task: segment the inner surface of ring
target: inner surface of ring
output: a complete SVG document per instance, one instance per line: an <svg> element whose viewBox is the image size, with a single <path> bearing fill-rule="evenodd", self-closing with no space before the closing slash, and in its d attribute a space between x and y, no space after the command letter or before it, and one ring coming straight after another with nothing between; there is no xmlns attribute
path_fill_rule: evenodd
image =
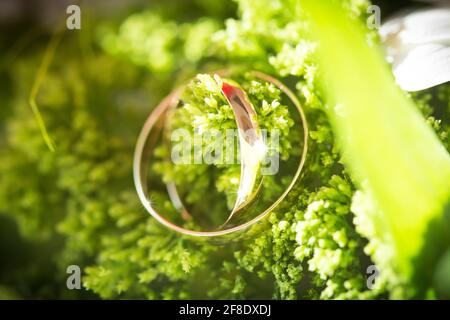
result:
<svg viewBox="0 0 450 320"><path fill-rule="evenodd" d="M235 203L231 213L224 224L225 225L237 214L244 208L254 200L262 183L263 176L261 173L262 162L266 152L266 146L261 133L261 130L257 121L257 115L254 107L245 92L236 84L229 83L225 80L221 83L217 79L221 85L221 90L229 104L233 110L238 130L241 167L241 173L239 186Z"/></svg>

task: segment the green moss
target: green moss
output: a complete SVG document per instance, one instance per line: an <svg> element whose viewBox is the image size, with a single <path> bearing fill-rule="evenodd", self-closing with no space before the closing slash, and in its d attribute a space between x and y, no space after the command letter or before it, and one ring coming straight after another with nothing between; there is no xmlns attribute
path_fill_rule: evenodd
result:
<svg viewBox="0 0 450 320"><path fill-rule="evenodd" d="M26 101L44 48L23 56L9 67L11 94L7 95L10 109L1 146L0 211L16 220L24 236L36 242L48 241L58 244L51 255L52 272L63 275L68 264L79 264L84 270L84 287L102 298L272 298L285 299L308 298L376 298L390 295L404 297L403 288L388 276L383 275L374 291L366 287L366 268L377 254L386 254L388 250L376 252L377 236L358 213L371 207L357 191L343 165L326 113L327 108L318 84L321 74L315 62L317 46L308 36L309 28L304 21L297 1L239 0L239 17L226 20L215 16L189 21L183 13L183 23L153 11L130 15L118 26L102 26L92 32L97 34L93 55L80 55L77 42L67 39L58 51L38 96L38 103L51 136L56 145L56 153L49 153ZM242 70L258 69L275 75L296 92L307 115L310 128L310 147L306 164L300 180L287 198L266 220L255 237L237 242L221 244L198 242L174 233L161 226L147 214L137 199L131 177L134 142L145 119L154 105L178 83L196 73L220 68L225 66L237 66ZM217 214L226 213L233 201L240 169L235 165L174 166L159 160L152 168L166 180L174 180L180 185L189 185L185 198L188 203ZM232 112L207 75L203 75L191 82L184 97L186 104L176 112L173 123L192 132L195 126L223 130L236 127ZM264 127L282 131L280 150L283 160L287 161L299 155L299 143L290 135L296 127L286 105L280 99L280 91L265 83L241 74L241 82L253 102ZM446 146L450 129L449 86L445 85L430 95L413 97ZM46 297L64 296L65 282L61 281L57 290L44 292L34 287L16 290L20 296ZM345 1L349 14L364 20L367 1ZM162 208L170 208L160 189L154 196ZM158 154L162 160L168 151L159 149ZM36 263L36 269L44 268L44 263ZM273 181L274 193L280 181ZM185 1L178 5L184 9Z"/></svg>

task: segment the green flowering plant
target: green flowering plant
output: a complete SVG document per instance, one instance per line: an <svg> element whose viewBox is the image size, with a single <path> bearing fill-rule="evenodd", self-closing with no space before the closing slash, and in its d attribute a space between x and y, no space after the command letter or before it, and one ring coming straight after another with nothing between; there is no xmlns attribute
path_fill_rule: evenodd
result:
<svg viewBox="0 0 450 320"><path fill-rule="evenodd" d="M330 44L330 31L318 36L314 29L326 25L322 20L336 21L336 39L344 41L348 24L366 22L369 2L364 0L339 0L340 15L331 16L329 11L319 14L311 1L281 0L237 0L237 13L220 10L230 5L224 1L178 1L167 7L163 4L130 15L117 22L101 22L82 32L91 36L87 39L65 36L56 52L35 100L55 147L55 152L50 152L28 103L31 89L46 46L37 40L2 72L2 98L0 152L0 218L17 223L19 232L16 236L32 264L17 262L0 273L0 290L10 297L69 298L238 299L345 299L406 298L436 294L428 275L416 281L409 278L415 265L410 259L422 246L405 251L405 256L396 256L386 238L396 234L383 226L391 219L404 219L392 202L379 195L387 182L381 178L369 189L364 184L364 166L358 169L350 160L363 155L367 165L381 163L375 174L381 177L382 164L393 163L392 170L399 169L394 154L381 162L366 151L377 143L371 135L361 134L361 142L349 150L342 138L344 129L359 121L364 127L370 119L361 116L345 123L329 106L341 101L351 105L355 83L328 76L327 71L334 68L323 60L323 48ZM189 84L184 106L178 109L173 123L190 131L199 125L219 130L236 127L232 112L206 72L224 67L263 71L275 75L295 91L306 113L310 129L310 145L307 160L301 178L285 200L263 222L258 233L250 238L219 245L208 242L199 242L166 229L148 215L138 201L132 181L132 157L135 141L143 122L151 110L173 87L198 73L202 74ZM164 180L190 186L185 192L185 200L216 217L228 211L234 200L240 166L232 165L192 166L174 165L163 161L168 150L157 149L160 160L152 164L152 171ZM408 101L414 120L401 122L401 112L385 115L393 129L391 139L398 131L417 124L425 134L421 145L435 145L449 150L450 116L450 86L446 84L432 90L408 96L389 88L393 82L383 77L377 84L391 92L395 99L386 98L386 108L394 108L391 101ZM281 131L279 152L285 161L300 154L300 143L290 135L297 125L280 99L280 92L268 84L244 77L243 86L250 96L264 127ZM360 35L378 45L376 32L360 28L361 34L347 40L359 48L351 55L342 49L333 51L349 69L366 70L369 77L380 63L366 64L374 49L360 44ZM68 291L65 285L66 267L73 264L82 266L84 291ZM372 289L367 286L367 267L375 263L380 267L380 276ZM445 200L442 194L440 202L428 197L430 217L438 217L442 211L438 208ZM418 183L434 176L424 169ZM409 200L402 187L393 196ZM413 194L420 200L425 183ZM160 206L171 209L169 201L161 201ZM333 85L324 91L324 78ZM357 64L352 60L359 52L363 52ZM401 237L395 239L399 245L409 240ZM279 184L273 180L273 192L278 192ZM31 255L30 251L42 252L42 256ZM156 191L155 201L161 198Z"/></svg>

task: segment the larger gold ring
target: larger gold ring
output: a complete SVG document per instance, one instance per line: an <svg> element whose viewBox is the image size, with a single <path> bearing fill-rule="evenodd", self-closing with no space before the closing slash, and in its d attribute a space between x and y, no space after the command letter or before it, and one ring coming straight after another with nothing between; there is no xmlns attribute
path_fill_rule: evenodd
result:
<svg viewBox="0 0 450 320"><path fill-rule="evenodd" d="M229 234L246 229L255 224L275 209L291 190L299 177L306 159L308 144L308 127L304 112L296 96L284 85L273 77L258 71L250 71L250 75L261 80L271 83L283 92L292 102L299 113L303 129L303 150L296 171L289 184L281 195L267 208L250 220L235 226L228 227L228 223L241 209L246 207L255 197L262 180L259 170L261 165L261 159L258 150L264 147L258 123L256 119L256 113L245 93L238 84L228 81L221 83L222 91L227 101L232 108L235 116L239 134L239 145L241 157L241 177L236 201L233 209L227 220L219 230L207 231L200 231L188 229L173 223L157 212L150 200L147 181L148 167L148 159L154 148L156 142L152 133L155 129L158 122L170 109L177 105L183 86L176 89L163 99L150 115L146 121L138 138L135 150L133 168L134 181L139 198L144 207L155 219L168 228L186 235L201 237L215 237ZM184 210L175 186L168 184L168 190L169 196L178 207ZM251 130L250 135L247 130Z"/></svg>

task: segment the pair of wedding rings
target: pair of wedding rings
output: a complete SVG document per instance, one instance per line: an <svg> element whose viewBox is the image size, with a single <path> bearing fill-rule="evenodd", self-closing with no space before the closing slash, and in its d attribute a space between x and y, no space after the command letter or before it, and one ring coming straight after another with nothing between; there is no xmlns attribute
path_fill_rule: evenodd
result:
<svg viewBox="0 0 450 320"><path fill-rule="evenodd" d="M256 201L260 192L264 179L262 172L262 162L267 149L266 142L263 138L258 120L258 116L247 94L236 81L221 78L228 72L222 72L212 73L226 101L233 111L238 131L240 162L240 179L234 206L224 223L212 230L194 230L172 221L159 211L151 199L148 179L150 159L153 154L161 129L161 123L165 123L171 110L177 107L180 101L180 96L186 86L181 86L173 91L165 98L159 104L148 117L142 129L137 142L134 157L134 180L137 192L141 202L147 211L158 221L163 225L182 234L200 237L211 237L227 235L246 229L260 221L277 207L292 189L299 177L306 159L308 144L308 127L304 112L297 98L290 89L273 77L258 71L251 71L246 74L260 81L268 82L278 88L288 99L297 112L302 127L300 141L302 141L302 153L298 160L295 170L283 192L270 204L259 212L253 214L246 220L243 212ZM189 216L188 211L181 200L176 185L167 181L166 186L169 199L182 216Z"/></svg>

